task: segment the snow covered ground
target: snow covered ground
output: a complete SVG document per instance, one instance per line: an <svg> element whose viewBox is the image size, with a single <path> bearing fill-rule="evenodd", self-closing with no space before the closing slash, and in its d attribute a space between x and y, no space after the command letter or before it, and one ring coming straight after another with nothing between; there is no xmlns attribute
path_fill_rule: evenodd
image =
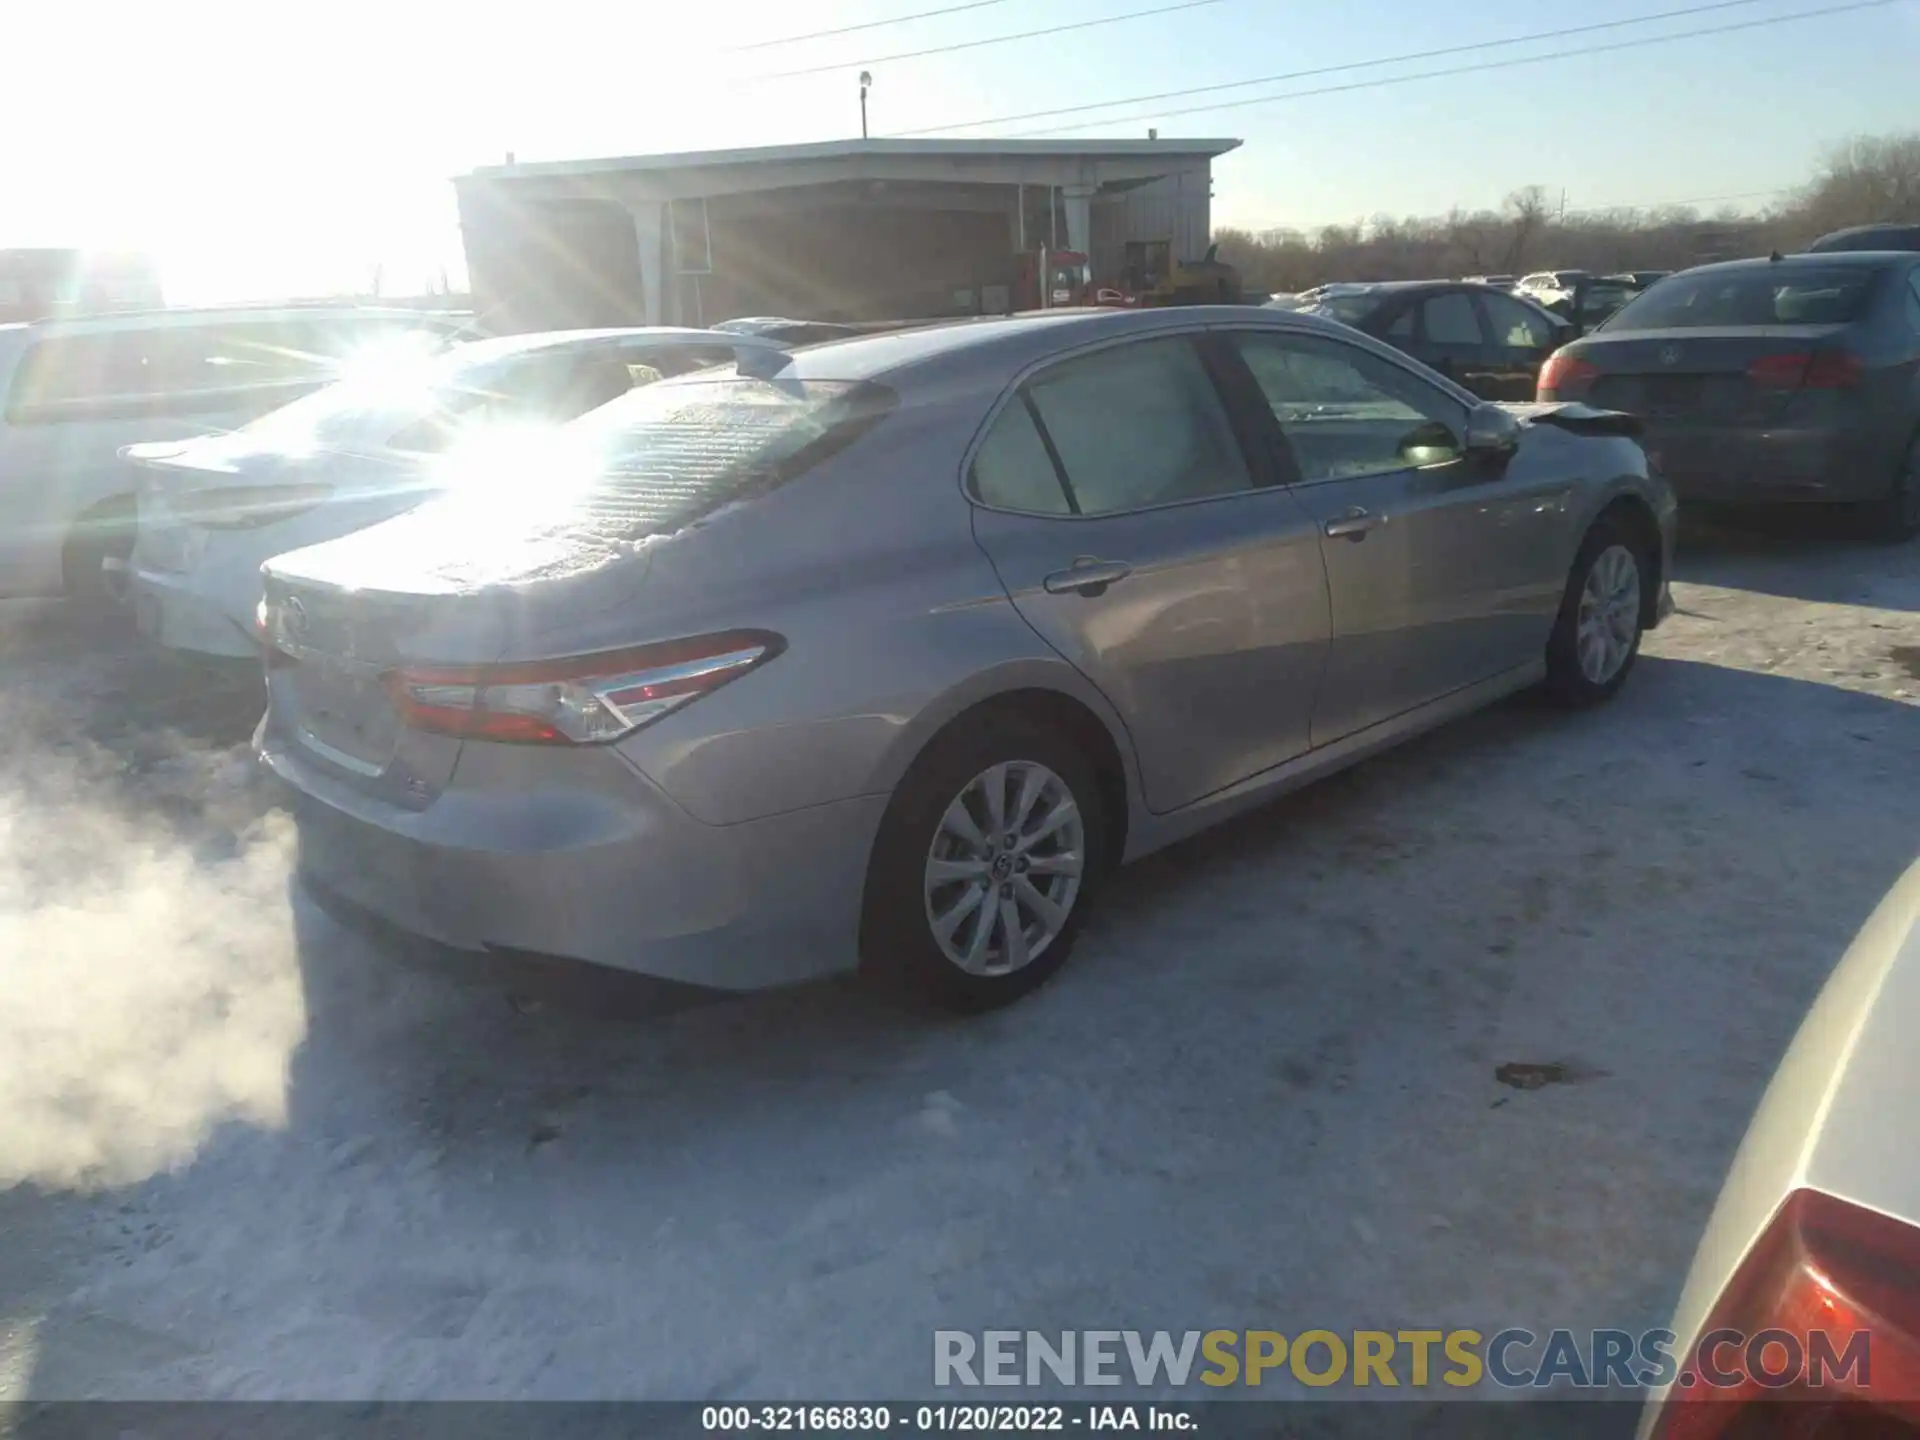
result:
<svg viewBox="0 0 1920 1440"><path fill-rule="evenodd" d="M848 984L666 1011L625 976L544 976L395 955L340 927L289 887L287 824L243 760L257 681L177 664L38 605L0 609L0 1397L901 1397L929 1392L935 1328L1640 1327L1663 1319L1745 1120L1810 996L1874 901L1920 848L1920 554L1801 534L1694 537L1669 624L1614 706L1571 718L1515 702L1455 726L1128 871L1059 980L1012 1011L968 1022L908 1015ZM1517 1091L1493 1079L1504 1062L1561 1064L1570 1082Z"/></svg>

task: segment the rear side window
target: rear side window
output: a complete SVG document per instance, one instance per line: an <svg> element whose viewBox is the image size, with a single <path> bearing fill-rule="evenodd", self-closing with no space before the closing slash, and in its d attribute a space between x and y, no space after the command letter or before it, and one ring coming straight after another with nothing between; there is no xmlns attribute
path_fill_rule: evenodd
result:
<svg viewBox="0 0 1920 1440"><path fill-rule="evenodd" d="M976 453L970 470L974 494L984 503L997 508L1044 514L1065 514L1072 509L1063 484L1024 395L1017 395L1002 411Z"/></svg>
<svg viewBox="0 0 1920 1440"><path fill-rule="evenodd" d="M1450 292L1428 299L1423 306L1423 318L1427 339L1434 344L1467 346L1481 344L1480 330L1470 297L1462 292Z"/></svg>
<svg viewBox="0 0 1920 1440"><path fill-rule="evenodd" d="M1059 364L1036 377L1025 389L1033 410L1059 461L1076 508L1085 515L1109 514L1249 490L1252 483L1218 392L1192 343L1183 338L1137 342Z"/></svg>
<svg viewBox="0 0 1920 1440"><path fill-rule="evenodd" d="M1786 270L1775 267L1676 275L1627 302L1610 321L1609 330L1706 328L1851 323L1866 314L1880 271L1838 265L1830 269L1796 266Z"/></svg>

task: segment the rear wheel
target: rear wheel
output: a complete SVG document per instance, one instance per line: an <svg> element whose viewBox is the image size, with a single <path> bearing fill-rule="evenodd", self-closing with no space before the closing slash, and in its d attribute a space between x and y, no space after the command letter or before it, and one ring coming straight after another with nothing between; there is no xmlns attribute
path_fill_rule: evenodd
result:
<svg viewBox="0 0 1920 1440"><path fill-rule="evenodd" d="M1577 707L1600 703L1618 691L1634 664L1649 613L1645 600L1653 561L1628 525L1614 515L1603 515L1592 527L1578 552L1547 648L1546 694L1560 704Z"/></svg>
<svg viewBox="0 0 1920 1440"><path fill-rule="evenodd" d="M124 609L128 594L128 569L135 540L134 519L114 509L84 516L75 524L62 553L63 586L68 599L87 613L105 615Z"/></svg>
<svg viewBox="0 0 1920 1440"><path fill-rule="evenodd" d="M902 781L883 821L868 873L862 929L862 965L869 973L949 1008L976 1012L1011 1003L1040 985L1066 962L1107 861L1106 818L1094 768L1070 740L1017 714L988 711L936 740Z"/></svg>
<svg viewBox="0 0 1920 1440"><path fill-rule="evenodd" d="M1886 497L1870 504L1870 522L1877 537L1891 543L1903 542L1920 534L1920 431L1915 432L1897 469L1892 488Z"/></svg>

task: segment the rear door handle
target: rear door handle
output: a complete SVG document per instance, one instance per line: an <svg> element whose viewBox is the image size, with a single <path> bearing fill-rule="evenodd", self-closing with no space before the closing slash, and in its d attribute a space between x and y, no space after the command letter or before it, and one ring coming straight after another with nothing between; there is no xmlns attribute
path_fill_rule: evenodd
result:
<svg viewBox="0 0 1920 1440"><path fill-rule="evenodd" d="M1325 523L1324 532L1329 538L1344 538L1356 542L1364 539L1366 535L1384 523L1385 517L1371 514L1362 507L1353 506L1341 516Z"/></svg>
<svg viewBox="0 0 1920 1440"><path fill-rule="evenodd" d="M1098 560L1088 556L1076 560L1071 568L1045 576L1042 583L1045 591L1051 594L1077 593L1091 597L1103 593L1108 586L1126 578L1131 572L1131 567L1123 562Z"/></svg>

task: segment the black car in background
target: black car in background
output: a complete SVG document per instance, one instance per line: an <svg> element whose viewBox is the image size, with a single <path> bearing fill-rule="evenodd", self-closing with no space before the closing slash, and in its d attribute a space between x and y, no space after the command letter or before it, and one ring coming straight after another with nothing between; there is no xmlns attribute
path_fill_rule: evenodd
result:
<svg viewBox="0 0 1920 1440"><path fill-rule="evenodd" d="M1862 505L1885 538L1902 540L1920 532L1920 254L1872 251L1807 254L1708 265L1677 274L1629 301L1604 327L1557 352L1541 374L1538 396L1543 401L1584 401L1642 417L1647 450L1663 467L1683 502L1845 501Z"/></svg>
<svg viewBox="0 0 1920 1440"><path fill-rule="evenodd" d="M1875 224L1840 230L1823 236L1812 243L1807 252L1813 254L1865 251L1920 251L1920 224Z"/></svg>
<svg viewBox="0 0 1920 1440"><path fill-rule="evenodd" d="M1392 345L1488 400L1532 400L1538 374L1548 357L1572 335L1566 323L1535 304L1486 286L1455 281L1417 281L1334 287L1308 307Z"/></svg>

